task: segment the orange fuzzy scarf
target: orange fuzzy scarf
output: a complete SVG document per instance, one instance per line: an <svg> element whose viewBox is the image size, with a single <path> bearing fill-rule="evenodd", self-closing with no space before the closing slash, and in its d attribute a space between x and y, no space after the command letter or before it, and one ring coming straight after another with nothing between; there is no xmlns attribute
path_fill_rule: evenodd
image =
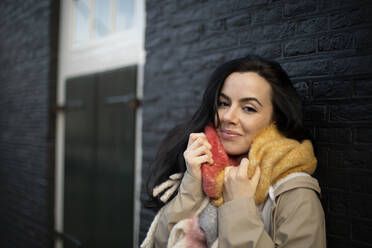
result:
<svg viewBox="0 0 372 248"><path fill-rule="evenodd" d="M261 174L255 195L255 201L257 205L261 203L267 198L269 187L274 183L288 175L295 172L305 172L311 175L315 171L317 162L316 158L314 155L312 144L309 140L305 140L300 143L296 140L287 138L280 133L275 125L272 124L260 132L254 139L251 146L248 157L250 162L248 170L248 178L252 177L257 166L260 166ZM211 203L217 207L223 204L223 193L224 170L226 166L238 166L238 162L230 158L223 149L213 125L210 124L204 128L209 143L212 145L212 156L214 161L213 164L203 164L201 168L202 170L203 190L210 198Z"/></svg>

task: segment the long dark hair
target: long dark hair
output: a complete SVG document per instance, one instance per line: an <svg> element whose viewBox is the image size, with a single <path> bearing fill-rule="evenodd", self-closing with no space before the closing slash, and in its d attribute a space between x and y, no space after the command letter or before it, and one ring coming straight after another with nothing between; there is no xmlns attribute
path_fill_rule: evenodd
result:
<svg viewBox="0 0 372 248"><path fill-rule="evenodd" d="M212 122L217 111L217 102L221 89L226 78L233 72L254 72L265 78L271 87L271 99L273 106L273 120L275 121L279 131L287 137L301 141L309 137L304 129L302 117L302 106L301 99L292 84L287 74L277 62L265 59L255 55L245 57L232 60L221 65L212 73L203 96L201 104L192 117L188 120L172 129L160 145L157 155L151 166L151 172L146 182L146 188L149 198L143 201L144 205L151 208L158 208L165 204L158 199L152 196L152 189L157 185L167 180L170 175L180 172L184 172L186 169L183 153L186 149L190 133L201 132L208 123ZM175 193L168 201L175 197Z"/></svg>

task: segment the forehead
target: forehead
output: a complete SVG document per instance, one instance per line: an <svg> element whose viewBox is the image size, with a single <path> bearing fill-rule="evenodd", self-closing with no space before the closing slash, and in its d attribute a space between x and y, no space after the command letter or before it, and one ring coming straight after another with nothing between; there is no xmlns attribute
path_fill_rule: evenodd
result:
<svg viewBox="0 0 372 248"><path fill-rule="evenodd" d="M264 102L270 101L271 97L271 87L269 83L261 76L254 72L234 72L226 78L222 88L220 92L231 98L237 98L237 99L249 97L255 97Z"/></svg>

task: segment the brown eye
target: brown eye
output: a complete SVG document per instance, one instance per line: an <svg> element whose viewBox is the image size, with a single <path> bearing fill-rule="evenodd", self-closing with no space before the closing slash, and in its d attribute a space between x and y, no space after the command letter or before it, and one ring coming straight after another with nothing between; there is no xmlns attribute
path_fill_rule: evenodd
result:
<svg viewBox="0 0 372 248"><path fill-rule="evenodd" d="M256 112L258 111L254 109L254 108L246 106L247 107L243 107L243 110L246 112Z"/></svg>
<svg viewBox="0 0 372 248"><path fill-rule="evenodd" d="M229 106L229 104L227 102L223 101L218 101L217 105L218 107Z"/></svg>

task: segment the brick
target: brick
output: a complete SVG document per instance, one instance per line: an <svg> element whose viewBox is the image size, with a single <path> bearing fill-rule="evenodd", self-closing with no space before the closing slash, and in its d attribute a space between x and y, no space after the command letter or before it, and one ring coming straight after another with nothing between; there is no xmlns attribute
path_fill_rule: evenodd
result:
<svg viewBox="0 0 372 248"><path fill-rule="evenodd" d="M362 97L368 97L372 96L372 80L367 78L365 79L358 79L354 81L355 88L354 86L355 92L355 96Z"/></svg>
<svg viewBox="0 0 372 248"><path fill-rule="evenodd" d="M350 241L348 237L340 236L331 235L327 235L327 247L331 247L346 248L350 248Z"/></svg>
<svg viewBox="0 0 372 248"><path fill-rule="evenodd" d="M310 98L310 94L311 90L308 83L306 82L297 82L299 83L294 83L294 86L299 95L301 96L302 100L308 100Z"/></svg>
<svg viewBox="0 0 372 248"><path fill-rule="evenodd" d="M350 168L366 170L368 170L372 171L369 161L371 161L372 157L372 155L371 150L352 150L350 151L348 150L344 152L343 158L343 162L345 166L345 167Z"/></svg>
<svg viewBox="0 0 372 248"><path fill-rule="evenodd" d="M330 27L333 29L337 29L349 27L359 25L366 22L364 21L366 20L370 20L368 12L370 10L367 8L356 8L358 9L353 9L349 10L346 12L343 11L339 13L334 14L330 16Z"/></svg>
<svg viewBox="0 0 372 248"><path fill-rule="evenodd" d="M209 20L204 24L205 30L205 34L208 35L212 35L210 34L225 32L227 28L226 27L226 19L224 18L220 18L222 19Z"/></svg>
<svg viewBox="0 0 372 248"><path fill-rule="evenodd" d="M330 213L335 214L342 215L346 216L348 214L350 202L350 194L346 192L338 191L330 191L328 195L329 207L329 209Z"/></svg>
<svg viewBox="0 0 372 248"><path fill-rule="evenodd" d="M50 102L55 102L55 76L56 39L58 31L58 22L55 14L58 13L58 4L48 0L23 2L15 1L1 1L0 6L1 12L0 21L1 25L0 33L8 35L1 35L0 44L0 53L4 55L0 57L0 84L1 88L0 95L0 148L1 152L0 157L0 194L2 195L0 221L1 236L6 237L6 241L0 237L0 247L51 247L53 242L53 232L51 228L53 220L53 211L50 207L53 180L50 173L53 169L53 155L54 133L54 117L50 112ZM19 233L23 234L21 238Z"/></svg>
<svg viewBox="0 0 372 248"><path fill-rule="evenodd" d="M238 9L248 8L254 6L260 5L264 5L268 3L268 0L239 0L238 3Z"/></svg>
<svg viewBox="0 0 372 248"><path fill-rule="evenodd" d="M234 1L218 1L211 6L213 8L213 12L214 16L218 16L219 17L222 15L233 13L237 10L239 9L238 6L239 2L236 0L232 0Z"/></svg>
<svg viewBox="0 0 372 248"><path fill-rule="evenodd" d="M186 44L198 41L203 31L203 27L199 24L193 24L191 25L185 25L182 29L178 29L176 32L176 33L177 41L178 39L180 45L182 44Z"/></svg>
<svg viewBox="0 0 372 248"><path fill-rule="evenodd" d="M350 232L351 227L351 223L348 221L339 217L340 216L335 216L330 214L330 215L327 216L326 223L327 233L330 234L342 236L348 236L348 235Z"/></svg>
<svg viewBox="0 0 372 248"><path fill-rule="evenodd" d="M372 57L370 56L365 56L361 57L343 58L341 59L333 60L333 66L335 74L350 75L358 74L369 73L372 63Z"/></svg>
<svg viewBox="0 0 372 248"><path fill-rule="evenodd" d="M211 72L218 66L225 62L226 58L224 53L216 53L214 54L201 57L203 58L191 59L183 61L181 65L185 68L189 68L193 74L198 73L199 73L203 70ZM192 71L193 68L196 68L196 71ZM210 74L206 73L208 74L204 74L209 76Z"/></svg>
<svg viewBox="0 0 372 248"><path fill-rule="evenodd" d="M320 17L312 18L302 21L299 22L297 26L297 34L312 34L320 32L323 32L328 30L328 21L327 17L321 16Z"/></svg>
<svg viewBox="0 0 372 248"><path fill-rule="evenodd" d="M313 98L316 99L332 99L349 98L351 97L353 88L352 87L352 83L348 81L321 81L317 82L313 82Z"/></svg>
<svg viewBox="0 0 372 248"><path fill-rule="evenodd" d="M254 27L250 29L249 28L249 32L244 32L239 35L240 39L242 43L249 42L258 42L276 40L285 38L290 37L295 34L295 28L296 24L294 23L285 22L285 23L266 25L262 27Z"/></svg>
<svg viewBox="0 0 372 248"><path fill-rule="evenodd" d="M342 34L337 34L329 36L322 36L319 40L318 44L318 48L320 52L329 51L342 50L349 49L353 48L353 34L344 33Z"/></svg>
<svg viewBox="0 0 372 248"><path fill-rule="evenodd" d="M168 23L164 20L156 22L155 21L152 25L148 25L146 28L146 38L152 39L156 37L157 33L160 32L168 27Z"/></svg>
<svg viewBox="0 0 372 248"><path fill-rule="evenodd" d="M146 20L152 22L154 22L160 19L161 19L162 13L161 11L148 11L148 14L146 16ZM148 9L152 7L147 5L146 8Z"/></svg>
<svg viewBox="0 0 372 248"><path fill-rule="evenodd" d="M166 46L166 45L170 43L171 40L170 37L157 36L159 37L150 40L146 40L145 45L145 49L150 49L154 47Z"/></svg>
<svg viewBox="0 0 372 248"><path fill-rule="evenodd" d="M351 191L354 192L369 194L369 196L365 195L366 196L362 197L356 195L355 198L365 199L362 201L365 201L364 205L368 205L372 207L372 182L371 178L372 174L371 172L365 172L367 171L359 172L355 170L354 169L350 176L351 178ZM372 214L370 214L368 218L372 219Z"/></svg>
<svg viewBox="0 0 372 248"><path fill-rule="evenodd" d="M348 191L350 188L350 179L349 172L344 170L336 169L328 169L326 174L327 174L326 184L328 188L341 190L346 191Z"/></svg>
<svg viewBox="0 0 372 248"><path fill-rule="evenodd" d="M204 8L200 7L201 8L188 8L181 11L178 11L176 14L172 15L168 18L169 24L176 28L180 28L187 23L204 20L206 17L211 16L212 9L208 8Z"/></svg>
<svg viewBox="0 0 372 248"><path fill-rule="evenodd" d="M224 48L228 48L238 44L238 41L235 33L225 33L225 34L213 36L206 38L202 40L198 43L193 44L191 50L194 52L198 52L206 50L216 49L219 48L219 49Z"/></svg>
<svg viewBox="0 0 372 248"><path fill-rule="evenodd" d="M324 0L326 1L322 1L322 3L321 8L330 9L340 9L345 7L349 7L354 5L358 6L362 1L358 0L353 2L351 2L347 0Z"/></svg>
<svg viewBox="0 0 372 248"><path fill-rule="evenodd" d="M264 44L256 45L252 51L253 53L257 54L266 58L270 58L272 59L281 57L281 44L279 43L271 43L267 44Z"/></svg>
<svg viewBox="0 0 372 248"><path fill-rule="evenodd" d="M351 234L352 236L352 240L363 242L371 244L372 242L372 234L371 236L372 230L372 220L358 220L354 219L352 222L352 230Z"/></svg>
<svg viewBox="0 0 372 248"><path fill-rule="evenodd" d="M357 128L356 133L356 140L357 142L366 143L372 143L372 132L371 128Z"/></svg>
<svg viewBox="0 0 372 248"><path fill-rule="evenodd" d="M188 7L192 7L201 3L205 3L207 1L205 0L183 0L185 1L181 1L177 2L177 8L183 9ZM166 1L167 4L170 4L174 1Z"/></svg>
<svg viewBox="0 0 372 248"><path fill-rule="evenodd" d="M271 6L265 8L263 7L255 9L251 12L252 20L252 26L266 24L276 23L281 21L282 19L282 7L278 5L269 5Z"/></svg>
<svg viewBox="0 0 372 248"><path fill-rule="evenodd" d="M355 150L357 149L349 150L333 150L333 149L329 151L329 167L347 169L358 170L356 169L367 170L372 171L372 169L369 162L372 158L372 154L371 151L367 150Z"/></svg>
<svg viewBox="0 0 372 248"><path fill-rule="evenodd" d="M356 34L356 49L361 52L366 52L371 51L372 46L371 45L372 35L371 26L370 28L362 30L357 31Z"/></svg>
<svg viewBox="0 0 372 248"><path fill-rule="evenodd" d="M297 39L299 40L295 40L287 42L284 46L284 56L293 56L310 54L315 52L315 40L313 39Z"/></svg>
<svg viewBox="0 0 372 248"><path fill-rule="evenodd" d="M330 65L329 67L329 62L326 60L309 60L305 61L301 61L287 62L282 63L282 66L286 71L290 77L294 77L299 76L303 77L308 76L315 76L326 75L329 73Z"/></svg>
<svg viewBox="0 0 372 248"><path fill-rule="evenodd" d="M371 248L372 246L372 244L368 244L363 242L352 241L351 244L351 246L349 247L354 248Z"/></svg>
<svg viewBox="0 0 372 248"><path fill-rule="evenodd" d="M244 14L236 16L232 16L232 17L226 19L226 23L227 29L231 29L240 28L247 26L251 23L251 16L245 13Z"/></svg>
<svg viewBox="0 0 372 248"><path fill-rule="evenodd" d="M342 143L340 144L347 143L351 143L351 130L347 128L323 128L321 127L317 129L316 136L316 140L319 141L329 143Z"/></svg>
<svg viewBox="0 0 372 248"><path fill-rule="evenodd" d="M332 105L330 108L330 120L333 121L368 121L372 120L372 103L363 104L351 103L353 104L348 104Z"/></svg>
<svg viewBox="0 0 372 248"><path fill-rule="evenodd" d="M317 2L314 0L308 0L306 1L300 1L293 3L288 3L284 5L284 16L289 17L291 17L301 15L305 15L310 13L314 13L317 9Z"/></svg>
<svg viewBox="0 0 372 248"><path fill-rule="evenodd" d="M326 106L318 105L312 105L310 106L305 106L303 112L304 110L304 120L318 121L322 121L325 120L326 116Z"/></svg>

